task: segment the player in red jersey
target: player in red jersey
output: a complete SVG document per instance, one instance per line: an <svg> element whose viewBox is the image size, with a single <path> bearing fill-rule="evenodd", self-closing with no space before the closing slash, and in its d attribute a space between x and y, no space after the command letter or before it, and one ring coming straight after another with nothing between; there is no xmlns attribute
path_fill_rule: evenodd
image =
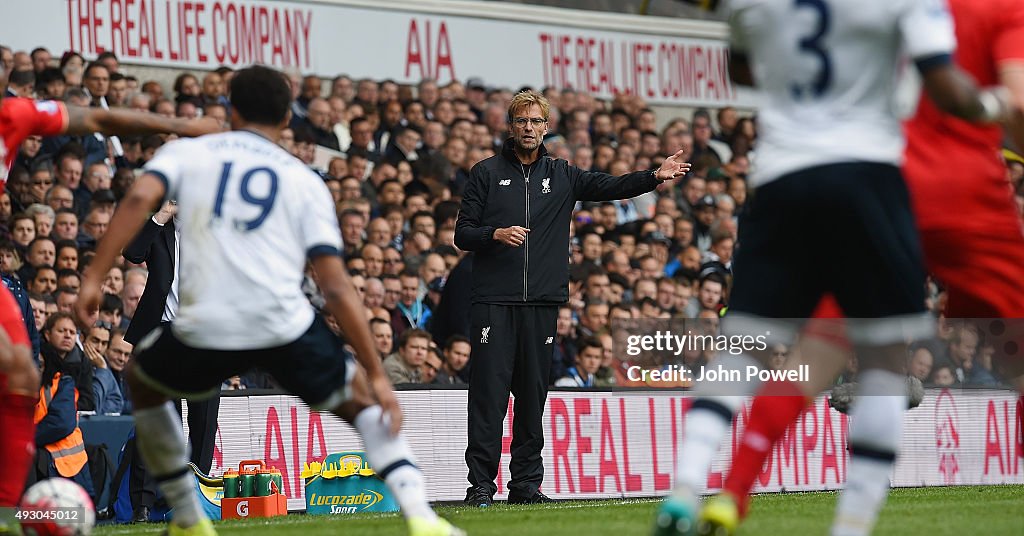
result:
<svg viewBox="0 0 1024 536"><path fill-rule="evenodd" d="M4 288L0 293L0 391L0 457L6 469L0 473L0 533L19 531L16 520L7 518L13 512L8 508L19 502L34 450L34 430L33 417L40 380L38 366L33 360L27 333L20 309L11 293ZM193 136L219 131L220 127L215 120L209 119L191 121L129 111L92 108L68 107L57 101L36 101L25 98L4 98L0 95L0 153L3 163L0 167L0 194L20 145L30 135L52 136L61 134L80 135L98 132L123 135L165 133ZM7 86L6 71L0 59L0 89Z"/></svg>
<svg viewBox="0 0 1024 536"><path fill-rule="evenodd" d="M1024 236L1000 152L1004 131L1000 126L970 123L944 113L924 94L914 117L906 123L907 145L903 173L908 183L928 269L947 286L946 316L956 318L998 318L1019 320L1005 323L1008 338L1020 340L1024 311ZM1009 90L1009 100L1017 110L1024 109L1024 4L1016 0L949 0L958 42L955 62L982 86L1002 85ZM732 461L723 488L725 497L710 501L703 517L729 516L732 501L744 516L748 495L772 446L799 416L816 393L810 386L783 382L765 383L752 405L750 417ZM818 320L809 325L828 328L806 333L800 354L814 358L833 355L837 359L815 360L819 377L831 377L845 362L851 350L841 331L841 323ZM1019 391L1024 392L1024 356L1011 356L1005 367ZM1007 122L1009 135L1024 148L1024 125L1019 112ZM815 318L840 318L838 305L825 299Z"/></svg>

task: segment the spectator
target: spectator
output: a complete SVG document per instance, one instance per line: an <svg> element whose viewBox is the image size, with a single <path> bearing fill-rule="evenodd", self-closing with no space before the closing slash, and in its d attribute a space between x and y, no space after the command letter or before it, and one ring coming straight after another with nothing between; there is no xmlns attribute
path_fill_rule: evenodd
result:
<svg viewBox="0 0 1024 536"><path fill-rule="evenodd" d="M24 251L34 239L36 235L35 223L33 218L26 214L19 214L12 216L10 221L11 237L12 242Z"/></svg>
<svg viewBox="0 0 1024 536"><path fill-rule="evenodd" d="M417 272L407 269L399 276L400 290L400 297L392 313L391 322L397 337L401 337L405 330L412 328L424 329L431 315L431 311L420 296L420 277ZM384 286L387 290L387 282Z"/></svg>
<svg viewBox="0 0 1024 536"><path fill-rule="evenodd" d="M21 255L18 246L11 242L4 241L0 241L0 274L11 276L15 276L16 272L22 267Z"/></svg>
<svg viewBox="0 0 1024 536"><path fill-rule="evenodd" d="M575 365L567 370L567 375L555 382L555 387L573 387L586 388L595 387L596 379L595 375L601 366L603 359L604 348L596 337L586 336L579 340L579 350L575 358Z"/></svg>
<svg viewBox="0 0 1024 536"><path fill-rule="evenodd" d="M68 315L51 318L47 333L60 333L49 336L64 350L55 351L52 345L43 353L42 383L36 408L36 422L35 439L37 464L29 483L53 477L69 478L81 486L96 501L95 495L82 433L78 425L77 411L93 411L91 403L93 397L91 371L87 383L82 382L83 377L63 358L75 347L74 338L75 331L73 319Z"/></svg>
<svg viewBox="0 0 1024 536"><path fill-rule="evenodd" d="M110 340L105 357L108 369L114 380L114 385L122 395L123 401L119 414L127 414L131 413L131 404L127 392L126 384L123 376L125 367L130 359L132 351L132 345L123 339L124 331L116 328L110 333Z"/></svg>
<svg viewBox="0 0 1024 536"><path fill-rule="evenodd" d="M408 329L400 335L398 341L398 351L384 359L383 366L391 382L396 385L421 382L421 369L426 359L430 343L430 335L425 331L418 329Z"/></svg>
<svg viewBox="0 0 1024 536"><path fill-rule="evenodd" d="M370 318L370 325L371 333L373 336L376 349L381 356L388 356L392 354L394 341L393 334L393 330L389 322L380 318Z"/></svg>
<svg viewBox="0 0 1024 536"><path fill-rule="evenodd" d="M74 194L74 204L80 218L84 217L88 211L90 202L97 191L102 190L109 190L112 185L112 176L110 168L105 162L94 162L88 166L81 180L81 184Z"/></svg>
<svg viewBox="0 0 1024 536"><path fill-rule="evenodd" d="M47 237L52 232L52 228L55 220L55 214L52 208L41 204L31 204L26 208L25 213L33 217L35 223L36 237Z"/></svg>
<svg viewBox="0 0 1024 536"><path fill-rule="evenodd" d="M927 382L931 374L935 358L930 347L923 343L916 343L909 348L910 352L910 357L908 365L908 374L923 382Z"/></svg>
<svg viewBox="0 0 1024 536"><path fill-rule="evenodd" d="M183 73L177 76L173 84L173 90L175 93L175 103L187 102L191 102L195 103L200 102L201 87L197 78L193 75L189 73Z"/></svg>
<svg viewBox="0 0 1024 536"><path fill-rule="evenodd" d="M50 265L42 265L32 268L34 270L28 286L28 291L40 294L52 294L57 288L57 279L56 272Z"/></svg>
<svg viewBox="0 0 1024 536"><path fill-rule="evenodd" d="M365 221L362 214L358 211L353 209L346 209L340 215L339 222L345 250L345 257L347 258L356 254L362 246L364 239Z"/></svg>
<svg viewBox="0 0 1024 536"><path fill-rule="evenodd" d="M76 387L80 385L78 407L78 411L96 411L96 399L92 388L93 382L93 375L92 366L87 360L75 341L77 331L72 315L65 312L57 312L48 318L43 331L44 339L41 349L41 354L46 365L52 363L63 374L72 378Z"/></svg>
<svg viewBox="0 0 1024 536"><path fill-rule="evenodd" d="M51 53L45 47L37 47L31 51L30 55L34 72L39 73L51 67L52 59Z"/></svg>
<svg viewBox="0 0 1024 536"><path fill-rule="evenodd" d="M106 358L111 338L111 332L106 324L97 324L88 330L82 345L83 352L93 367L93 382L92 386L96 402L96 414L120 414L123 407L123 396L115 378L108 367Z"/></svg>
<svg viewBox="0 0 1024 536"><path fill-rule="evenodd" d="M124 286L124 272L122 268L115 266L108 273L104 281L104 288L105 292L118 296L122 293Z"/></svg>
<svg viewBox="0 0 1024 536"><path fill-rule="evenodd" d="M84 73L84 88L91 101L90 106L106 108L108 104L106 98L109 92L110 86L110 71L106 65L98 62L93 62L86 67Z"/></svg>
<svg viewBox="0 0 1024 536"><path fill-rule="evenodd" d="M583 313L580 318L580 322L577 328L577 340L587 337L599 335L608 329L609 315L609 306L606 301L597 300L595 301L587 302L583 309Z"/></svg>
<svg viewBox="0 0 1024 536"><path fill-rule="evenodd" d="M949 344L949 355L952 360L951 364L957 383L963 383L973 367L979 344L979 334L975 325L967 321L963 321L954 328ZM932 376L937 372L940 366L936 366Z"/></svg>
<svg viewBox="0 0 1024 536"><path fill-rule="evenodd" d="M428 351L423 364L420 369L421 383L428 384L436 383L436 380L443 364L441 357L438 352L437 348L432 346Z"/></svg>
<svg viewBox="0 0 1024 536"><path fill-rule="evenodd" d="M66 288L76 292L80 289L81 283L81 278L78 272L73 269L61 268L63 269L57 269L57 282L58 288Z"/></svg>
<svg viewBox="0 0 1024 536"><path fill-rule="evenodd" d="M74 194L71 189L59 184L50 187L43 197L44 202L54 211L67 210L72 210L74 207Z"/></svg>
<svg viewBox="0 0 1024 536"><path fill-rule="evenodd" d="M455 334L449 337L444 346L443 353L443 365L438 373L434 383L443 384L465 384L466 382L462 376L467 367L471 357L471 346L468 338L462 335Z"/></svg>
<svg viewBox="0 0 1024 536"><path fill-rule="evenodd" d="M122 316L123 304L120 298L116 294L105 293L101 302L98 314L99 322L107 323L115 328L120 329L123 320Z"/></svg>
<svg viewBox="0 0 1024 536"><path fill-rule="evenodd" d="M371 242L363 246L360 255L364 262L366 267L366 274L368 277L379 278L383 273L384 268L383 255L383 250L377 245Z"/></svg>
<svg viewBox="0 0 1024 536"><path fill-rule="evenodd" d="M931 387L951 387L955 386L959 383L953 365L948 363L941 363L933 369L929 381L925 384Z"/></svg>
<svg viewBox="0 0 1024 536"><path fill-rule="evenodd" d="M305 118L301 118L292 128L304 128L309 129L312 133L316 144L336 151L340 151L339 141L333 130L333 126L331 123L331 108L327 101L319 97L315 97L308 102L307 114Z"/></svg>
<svg viewBox="0 0 1024 536"><path fill-rule="evenodd" d="M54 226L53 235L56 239L74 241L79 238L79 232L78 217L72 209L68 208L62 208L56 211L56 217Z"/></svg>
<svg viewBox="0 0 1024 536"><path fill-rule="evenodd" d="M129 321L134 317L143 295L147 284L146 281L138 282L130 282L126 281L122 293L122 299L124 306L123 313L123 317Z"/></svg>
<svg viewBox="0 0 1024 536"><path fill-rule="evenodd" d="M56 253L55 268L59 270L68 270L77 271L79 263L78 247L74 241L66 240L61 240L55 245L56 249Z"/></svg>
<svg viewBox="0 0 1024 536"><path fill-rule="evenodd" d="M107 230L111 219L110 213L101 208L96 208L89 211L84 222L82 227L85 235L94 243L103 237Z"/></svg>
<svg viewBox="0 0 1024 536"><path fill-rule="evenodd" d="M78 295L78 291L72 288L58 286L56 290L52 292L54 298L59 312L64 312L69 314L73 314L74 305L77 301Z"/></svg>
<svg viewBox="0 0 1024 536"><path fill-rule="evenodd" d="M995 387L1001 385L993 368L993 357L996 349L990 341L985 341L985 344L981 344L972 363L972 365L964 383L968 385L976 386Z"/></svg>

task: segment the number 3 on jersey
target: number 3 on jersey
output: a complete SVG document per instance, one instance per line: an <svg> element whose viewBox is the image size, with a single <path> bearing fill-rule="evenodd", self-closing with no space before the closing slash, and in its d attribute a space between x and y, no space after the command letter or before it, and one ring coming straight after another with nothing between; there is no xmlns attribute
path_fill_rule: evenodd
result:
<svg viewBox="0 0 1024 536"><path fill-rule="evenodd" d="M260 227L270 213L275 200L278 187L278 176L270 167L257 167L249 170L243 174L237 186L242 200L246 203L259 208L260 212L256 217L248 221L237 219L233 223L238 230L251 231ZM214 221L221 219L225 196L230 181L231 183L233 162L225 162L223 166L213 212ZM261 188L254 193L254 182L261 183L258 178L263 176L267 177L265 195L258 195L265 188Z"/></svg>
<svg viewBox="0 0 1024 536"><path fill-rule="evenodd" d="M819 65L811 82L792 82L791 91L795 100L801 100L806 96L820 98L828 89L832 80L832 63L831 58L824 46L823 40L830 29L831 21L829 7L825 0L795 0L795 10L808 9L815 11L816 15L816 28L811 34L803 36L798 43L800 52L816 57Z"/></svg>

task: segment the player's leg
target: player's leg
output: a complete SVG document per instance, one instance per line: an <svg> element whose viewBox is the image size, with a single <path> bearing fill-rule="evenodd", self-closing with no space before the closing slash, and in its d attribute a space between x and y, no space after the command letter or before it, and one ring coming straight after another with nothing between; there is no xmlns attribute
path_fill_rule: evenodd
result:
<svg viewBox="0 0 1024 536"><path fill-rule="evenodd" d="M814 206L806 196L803 183L814 178L797 172L760 188L740 226L740 241L745 245L737 254L729 314L723 319L722 328L727 335L769 335L773 339L789 344L799 324L794 322L810 315L821 294L820 275L812 266L809 252L795 236L816 232L807 223L807 206ZM710 468L730 427L734 415L759 386L756 381L697 383L692 394L696 399L686 415L680 452L685 453L678 466L673 493L662 506L656 518L656 534L687 534L696 528L697 495L705 489ZM744 375L747 366L759 365L767 355L743 354L738 356L728 355L716 361L716 366L738 370Z"/></svg>
<svg viewBox="0 0 1024 536"><path fill-rule="evenodd" d="M35 426L33 417L39 391L40 381L39 368L32 356L27 334L20 309L10 292L5 288L0 288L0 457L6 469L0 473L0 533L8 529L13 532L18 531L16 519L4 520L2 513L7 508L19 503L33 457Z"/></svg>
<svg viewBox="0 0 1024 536"><path fill-rule="evenodd" d="M515 307L515 312L519 317L519 336L516 342L520 347L515 362L512 378L512 393L515 398L514 404L513 437L510 447L511 459L510 464L509 503L545 502L549 499L538 491L545 474L541 454L544 443L542 420L547 393L553 349L552 341L555 334L558 308L553 306Z"/></svg>
<svg viewBox="0 0 1024 536"><path fill-rule="evenodd" d="M173 511L173 518L168 530L170 534L215 534L212 525L203 512L194 484L194 477L189 466L189 446L183 432L181 419L170 400L171 396L182 398L201 398L219 387L222 381L245 368L244 361L237 353L208 351L191 348L178 340L168 325L156 330L141 341L129 366L127 379L134 409L133 414L136 425L136 439L139 453Z"/></svg>
<svg viewBox="0 0 1024 536"><path fill-rule="evenodd" d="M353 426L363 439L368 460L371 466L385 482L399 504L413 534L447 536L461 533L436 515L427 502L424 478L403 435L391 435L390 424L381 407L373 397L364 373L345 352L342 341L333 334L319 315L304 335L297 340L279 349L261 351L255 355L253 364L271 373L285 389L300 397L314 409L330 411Z"/></svg>
<svg viewBox="0 0 1024 536"><path fill-rule="evenodd" d="M349 385L349 399L330 410L335 414L351 424L361 436L364 442L368 461L379 477L383 479L398 503L413 536L425 535L452 536L463 534L463 532L437 516L429 504L424 477L403 434L391 435L390 423L384 415L381 407L373 398L364 372L358 368L354 360L348 360L345 367L356 371Z"/></svg>
<svg viewBox="0 0 1024 536"><path fill-rule="evenodd" d="M781 439L787 428L796 421L816 395L829 386L845 365L852 353L837 304L828 295L819 306L813 318L804 326L799 343L791 350L783 369L797 370L805 364L810 374L809 381L772 380L764 383L753 400L748 420L730 464L723 487L724 501L732 503L741 518L745 516L750 492L774 444Z"/></svg>
<svg viewBox="0 0 1024 536"><path fill-rule="evenodd" d="M907 401L905 373L906 341L934 336L934 322L924 309L924 290L925 274L921 250L909 207L909 197L901 177L894 167L875 164L860 164L849 169L850 173L829 185L850 199L850 206L861 218L861 227L839 228L836 240L846 245L836 263L826 267L837 276L834 292L840 305L850 318L847 323L849 339L857 349L860 372L855 401L850 411L849 446L851 456L846 485L839 498L832 533L837 536L869 534L888 493L890 475L899 447Z"/></svg>

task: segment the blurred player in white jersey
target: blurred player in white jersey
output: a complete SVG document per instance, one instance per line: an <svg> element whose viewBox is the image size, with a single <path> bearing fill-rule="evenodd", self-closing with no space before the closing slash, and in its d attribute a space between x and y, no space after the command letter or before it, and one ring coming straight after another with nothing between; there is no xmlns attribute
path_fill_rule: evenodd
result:
<svg viewBox="0 0 1024 536"><path fill-rule="evenodd" d="M342 245L332 199L322 179L276 144L279 132L287 126L291 91L282 73L256 65L238 72L232 79L232 132L169 143L158 152L126 195L85 276L77 309L83 318L99 307L101 281L116 257L165 198L177 199L181 224L179 313L168 329L159 328L140 342L129 375L140 452L174 511L169 534L215 534L211 522L203 515L194 489L180 420L168 397L201 397L219 388L223 380L256 366L272 374L283 387L299 396L314 409L329 410L353 425L364 440L369 461L399 502L413 535L449 536L463 533L435 515L427 502L423 478L400 431L402 414L373 344L362 305L338 255ZM362 368L343 356L342 343L315 312L300 289L306 261L312 263L329 312L339 322Z"/></svg>
<svg viewBox="0 0 1024 536"><path fill-rule="evenodd" d="M928 94L942 110L972 121L996 121L1009 109L999 92L978 92L973 83L950 61L955 43L951 19L942 0L797 0L793 1L735 0L727 3L731 30L731 75L736 82L762 89L757 163L751 182L757 190L741 223L730 309L722 328L730 335L764 335L789 343L826 294L834 296L848 320L846 335L857 350L860 368L860 399L853 409L849 435L851 458L846 489L840 499L833 535L868 534L888 491L889 477L899 444L905 400L905 338L923 338L934 330L924 306L925 271L908 195L899 168L904 142L893 99L900 60L908 53L922 76ZM697 495L704 489L710 467L737 409L760 385L754 381L697 385L697 399L688 413L676 488L657 512L656 534L731 533L739 516L718 516L715 523L696 523ZM754 353L718 361L724 366L743 370L767 357ZM775 395L800 396L800 391L792 387ZM825 365L819 373L832 376L832 369Z"/></svg>

